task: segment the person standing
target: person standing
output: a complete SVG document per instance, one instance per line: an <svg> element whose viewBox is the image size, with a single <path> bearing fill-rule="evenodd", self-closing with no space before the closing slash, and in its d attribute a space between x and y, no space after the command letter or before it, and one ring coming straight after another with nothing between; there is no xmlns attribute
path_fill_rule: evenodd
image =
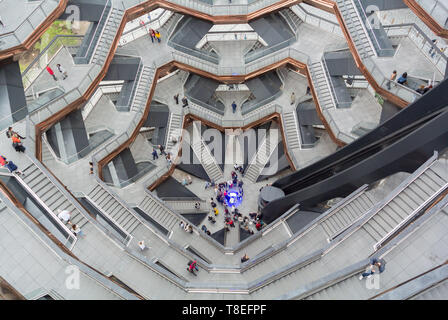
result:
<svg viewBox="0 0 448 320"><path fill-rule="evenodd" d="M150 29L149 32L150 38L151 36L152 43L154 43L155 33L156 32L152 29Z"/></svg>
<svg viewBox="0 0 448 320"><path fill-rule="evenodd" d="M290 100L290 104L293 105L294 105L296 100L295 94L296 93L292 92Z"/></svg>
<svg viewBox="0 0 448 320"><path fill-rule="evenodd" d="M140 247L141 251L143 251L147 248L143 240L142 240L138 242L138 246Z"/></svg>
<svg viewBox="0 0 448 320"><path fill-rule="evenodd" d="M182 99L182 103L183 103L182 107L184 107L188 106L188 101L186 97L183 97Z"/></svg>
<svg viewBox="0 0 448 320"><path fill-rule="evenodd" d="M179 103L179 94L175 94L177 95L174 95L174 99L176 103L177 106Z"/></svg>
<svg viewBox="0 0 448 320"><path fill-rule="evenodd" d="M235 102L236 101L233 101L232 106L233 113L237 112L236 111L237 106Z"/></svg>
<svg viewBox="0 0 448 320"><path fill-rule="evenodd" d="M306 91L306 95L310 95L311 93L311 89L308 85Z"/></svg>
<svg viewBox="0 0 448 320"><path fill-rule="evenodd" d="M390 81L388 81L387 86L390 91L391 88L391 83L394 82L397 76L397 72L398 71L394 70L390 78Z"/></svg>
<svg viewBox="0 0 448 320"><path fill-rule="evenodd" d="M64 81L67 77L68 77L67 72L65 69L65 68L62 67L61 64L57 64L57 67L59 71L62 75Z"/></svg>
<svg viewBox="0 0 448 320"><path fill-rule="evenodd" d="M161 41L161 35L159 31L157 31L155 32L155 36L157 39L158 43L162 42Z"/></svg>
<svg viewBox="0 0 448 320"><path fill-rule="evenodd" d="M12 127L8 127L8 131L6 133L7 137L10 138L15 135L19 137L21 139L25 139L25 137L21 136L21 135L14 131L13 131Z"/></svg>
<svg viewBox="0 0 448 320"><path fill-rule="evenodd" d="M57 79L55 75L53 70L52 69L48 64L46 68L46 69L48 73L52 76L55 81L57 81Z"/></svg>
<svg viewBox="0 0 448 320"><path fill-rule="evenodd" d="M433 43L428 53L431 54L431 57L434 57L435 53L435 46L437 45L438 41L437 39L433 39L432 42Z"/></svg>
<svg viewBox="0 0 448 320"><path fill-rule="evenodd" d="M154 147L152 152L153 160L153 161L159 158L158 157L157 151Z"/></svg>

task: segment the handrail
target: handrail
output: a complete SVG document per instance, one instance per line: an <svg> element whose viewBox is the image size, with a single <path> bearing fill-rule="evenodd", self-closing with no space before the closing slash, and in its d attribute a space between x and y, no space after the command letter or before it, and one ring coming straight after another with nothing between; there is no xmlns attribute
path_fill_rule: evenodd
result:
<svg viewBox="0 0 448 320"><path fill-rule="evenodd" d="M341 242L355 232L370 220L381 210L385 207L392 201L411 184L417 179L430 167L434 164L438 157L438 152L434 150L434 154L410 176L405 180L401 183L381 201L376 204L371 208L353 225L342 233L336 236L339 238L338 244Z"/></svg>
<svg viewBox="0 0 448 320"><path fill-rule="evenodd" d="M367 23L367 30L366 28L367 33L367 37L370 38L368 34L373 35L375 42L380 50L382 50L382 48L373 30L374 30L374 28L371 24L366 14L360 1L361 0L352 0L355 1L360 5L358 7L354 1L353 3L355 8L353 8L357 11L358 11L360 10L364 18L364 22L362 22L362 20L360 16L361 23L366 23ZM371 32L369 33L368 31L370 30ZM375 52L376 50L374 46Z"/></svg>
<svg viewBox="0 0 448 320"><path fill-rule="evenodd" d="M69 248L67 249L72 250L77 240L77 238L75 234L69 229L67 227L47 205L41 199L28 185L21 177L15 174L14 173L15 178L32 196L48 213L59 226L68 234L65 245L67 242L71 244ZM69 239L73 239L73 242L69 241Z"/></svg>
<svg viewBox="0 0 448 320"><path fill-rule="evenodd" d="M39 52L39 53L33 60L25 69L21 74L22 77L24 77L31 67L41 58L57 40L64 38L77 38L81 39L85 36L81 35L74 35L76 34L68 35L62 35L58 34L50 41L44 49Z"/></svg>
<svg viewBox="0 0 448 320"><path fill-rule="evenodd" d="M373 248L375 251L379 248L390 238L399 230L406 224L416 216L423 210L424 210L429 203L430 203L441 194L448 188L448 183L446 183L441 187L429 198L421 204L409 215L393 228L390 232L385 235L375 244L374 244Z"/></svg>
<svg viewBox="0 0 448 320"><path fill-rule="evenodd" d="M34 27L30 21L30 17L34 15L38 10L42 13L45 18L43 19L47 18L47 14L43 8L44 3L46 5L49 3L53 3L55 2L55 8L59 5L59 1L52 1L44 0L27 16L25 20L20 23L14 30L0 35L0 40L1 40L11 35L13 35L17 41L17 45L21 43L21 41L17 35L16 32L25 25L25 23L31 24L32 28L34 31Z"/></svg>
<svg viewBox="0 0 448 320"><path fill-rule="evenodd" d="M124 244L127 248L128 247L133 238L133 237L130 233L123 229L123 227L114 219L106 212L103 209L103 208L95 204L95 202L91 199L89 195L84 195L84 196L95 208L95 209L99 210L101 214L107 218L109 220L117 227L126 235L126 238L124 240Z"/></svg>
<svg viewBox="0 0 448 320"><path fill-rule="evenodd" d="M397 37L408 37L421 51L431 62L438 70L443 76L446 72L447 65L448 63L448 59L444 52L441 51L438 46L433 44L432 40L427 36L417 24L413 23L405 23L407 24L389 25L383 25L384 28L388 36ZM431 48L435 54L436 52L436 59L433 58L431 53L427 50ZM404 35L393 31L397 29L406 31ZM417 41L422 39L424 41Z"/></svg>
<svg viewBox="0 0 448 320"><path fill-rule="evenodd" d="M100 39L105 27L107 22L107 17L105 16L106 10L107 12L109 8L112 8L111 1L112 0L107 0L97 25L94 32L93 33L91 40L87 49L86 50L84 55L76 58L82 59L86 59L88 56L93 44L95 40L95 36L97 35L97 32L100 32L98 39L99 40ZM97 29L101 26L100 25L103 20L103 17L105 20L101 30ZM90 58L87 62L89 64L92 59L93 54L94 56L94 50L93 48L92 55ZM112 14L109 10L108 15ZM95 43L95 48L97 45L97 43Z"/></svg>

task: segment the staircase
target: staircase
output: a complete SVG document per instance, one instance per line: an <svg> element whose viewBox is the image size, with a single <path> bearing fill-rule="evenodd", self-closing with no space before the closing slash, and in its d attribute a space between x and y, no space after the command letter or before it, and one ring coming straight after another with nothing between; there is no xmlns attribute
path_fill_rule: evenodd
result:
<svg viewBox="0 0 448 320"><path fill-rule="evenodd" d="M193 135L193 137L200 137L200 139L195 139L198 141L191 141L191 146L194 152L203 166L206 172L210 179L216 182L223 179L223 173L220 168L215 159L211 154L208 148L202 138L200 126L198 129L198 124L195 122L192 123L193 131L196 131L196 134Z"/></svg>
<svg viewBox="0 0 448 320"><path fill-rule="evenodd" d="M423 292L412 298L412 300L446 300L448 296L448 280L446 280L434 286Z"/></svg>
<svg viewBox="0 0 448 320"><path fill-rule="evenodd" d="M369 210L374 204L374 203L368 194L363 193L344 205L335 212L330 216L321 222L321 225L327 235L329 240L333 239L335 237L351 225L361 216Z"/></svg>
<svg viewBox="0 0 448 320"><path fill-rule="evenodd" d="M387 235L391 233L400 223L406 219L418 208L439 191L442 187L447 185L448 177L447 173L443 168L437 167L438 162L436 161L407 186L403 189L389 202L361 227L378 243Z"/></svg>
<svg viewBox="0 0 448 320"><path fill-rule="evenodd" d="M202 200L176 200L170 201L169 199L165 199L167 200L164 200L165 204L170 207L173 211L180 213L186 213L203 212L208 211L209 207L208 209L206 202ZM200 203L200 209L196 209L195 206L196 203Z"/></svg>
<svg viewBox="0 0 448 320"><path fill-rule="evenodd" d="M92 62L101 66L104 65L110 49L115 37L121 22L124 12L122 9L112 8L98 42L96 46L94 56L93 54Z"/></svg>
<svg viewBox="0 0 448 320"><path fill-rule="evenodd" d="M301 148L301 144L300 133L298 126L297 117L295 110L294 111L288 112L283 113L283 125L286 137L288 148L289 149L294 149L298 148L299 149Z"/></svg>
<svg viewBox="0 0 448 320"><path fill-rule="evenodd" d="M282 10L279 12L281 16L285 19L292 30L296 35L297 37L299 27L303 22L301 18L290 8L289 8Z"/></svg>
<svg viewBox="0 0 448 320"><path fill-rule="evenodd" d="M178 225L181 221L179 217L172 212L165 206L160 202L148 195L146 195L142 202L137 206L142 210L150 217L166 229L171 230Z"/></svg>
<svg viewBox="0 0 448 320"><path fill-rule="evenodd" d="M354 4L353 0L336 0L337 5L340 11L348 30L353 41L356 47L357 51L362 59L377 55L374 49L367 32L364 27L364 23L361 19L359 14Z"/></svg>
<svg viewBox="0 0 448 320"><path fill-rule="evenodd" d="M47 139L42 139L42 163L47 163L51 161L54 161L55 159L53 155L50 150L50 146L49 148L48 143L46 140Z"/></svg>
<svg viewBox="0 0 448 320"><path fill-rule="evenodd" d="M139 80L134 98L131 107L131 111L136 112L141 112L145 109L148 98L151 88L152 81L154 76L154 69L148 66L143 66L143 68Z"/></svg>
<svg viewBox="0 0 448 320"><path fill-rule="evenodd" d="M167 134L166 149L167 151L171 151L175 144L172 141L172 137L176 138L178 142L182 133L181 131L182 127L182 122L183 118L181 114L170 113L170 117L169 122Z"/></svg>
<svg viewBox="0 0 448 320"><path fill-rule="evenodd" d="M93 190L88 194L88 196L92 203L98 208L113 221L122 229L130 235L141 223L131 211L120 202L107 190L101 185L97 184Z"/></svg>
<svg viewBox="0 0 448 320"><path fill-rule="evenodd" d="M252 182L256 182L258 177L268 161L272 153L275 148L271 148L270 141L270 130L265 136L264 140L262 144L258 149L257 152L249 166L244 176L244 177L248 179Z"/></svg>
<svg viewBox="0 0 448 320"><path fill-rule="evenodd" d="M325 71L321 61L310 64L312 65L310 67L312 81L316 92L320 107L323 110L321 111L332 108L335 108L335 103L332 94L330 86L326 77Z"/></svg>
<svg viewBox="0 0 448 320"><path fill-rule="evenodd" d="M32 163L23 170L24 176L17 177L23 181L57 216L58 209L63 210L67 210L71 212L71 223L77 225L82 229L87 224L88 220L72 203L60 190L40 168L33 163Z"/></svg>

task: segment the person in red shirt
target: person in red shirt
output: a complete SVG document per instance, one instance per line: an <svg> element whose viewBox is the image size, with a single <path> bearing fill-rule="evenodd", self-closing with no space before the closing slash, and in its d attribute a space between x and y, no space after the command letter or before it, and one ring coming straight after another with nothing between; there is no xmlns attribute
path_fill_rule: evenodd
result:
<svg viewBox="0 0 448 320"><path fill-rule="evenodd" d="M48 65L46 68L47 72L52 76L55 81L57 81L57 79L54 73L54 72L50 66Z"/></svg>

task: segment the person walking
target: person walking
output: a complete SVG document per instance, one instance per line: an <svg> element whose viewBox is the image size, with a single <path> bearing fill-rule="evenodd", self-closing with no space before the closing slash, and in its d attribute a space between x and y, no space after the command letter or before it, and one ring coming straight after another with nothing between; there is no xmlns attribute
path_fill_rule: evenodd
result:
<svg viewBox="0 0 448 320"><path fill-rule="evenodd" d="M179 103L179 92L178 94L174 95L174 99L175 101L177 106Z"/></svg>
<svg viewBox="0 0 448 320"><path fill-rule="evenodd" d="M391 84L393 81L394 83L397 76L397 72L398 71L394 70L390 78L390 81L388 81L387 86L390 91L391 87Z"/></svg>
<svg viewBox="0 0 448 320"><path fill-rule="evenodd" d="M184 107L188 106L188 101L186 97L183 97L182 99L182 103L183 103L182 107Z"/></svg>
<svg viewBox="0 0 448 320"><path fill-rule="evenodd" d="M52 69L48 64L46 68L46 69L48 73L52 76L55 81L57 81L57 79L55 75L53 70Z"/></svg>
<svg viewBox="0 0 448 320"><path fill-rule="evenodd" d="M71 212L67 210L62 210L58 209L58 214L57 216L63 223L68 224L66 223L71 224L71 220L70 222L71 216Z"/></svg>
<svg viewBox="0 0 448 320"><path fill-rule="evenodd" d="M236 111L237 106L234 100L232 104L232 106L231 104L233 111L234 114Z"/></svg>
<svg viewBox="0 0 448 320"><path fill-rule="evenodd" d="M290 100L290 104L293 105L294 105L296 100L295 94L296 93L292 92Z"/></svg>
<svg viewBox="0 0 448 320"><path fill-rule="evenodd" d="M162 42L161 41L161 35L159 31L157 31L155 32L155 36L157 39L158 43Z"/></svg>
<svg viewBox="0 0 448 320"><path fill-rule="evenodd" d="M153 160L153 161L159 158L158 157L157 151L154 147L152 152Z"/></svg>
<svg viewBox="0 0 448 320"><path fill-rule="evenodd" d="M66 69L61 66L61 64L57 64L57 68L62 75L64 81L67 77L68 77Z"/></svg>
<svg viewBox="0 0 448 320"><path fill-rule="evenodd" d="M90 175L94 174L93 162L89 162L89 166L90 172L89 173Z"/></svg>

